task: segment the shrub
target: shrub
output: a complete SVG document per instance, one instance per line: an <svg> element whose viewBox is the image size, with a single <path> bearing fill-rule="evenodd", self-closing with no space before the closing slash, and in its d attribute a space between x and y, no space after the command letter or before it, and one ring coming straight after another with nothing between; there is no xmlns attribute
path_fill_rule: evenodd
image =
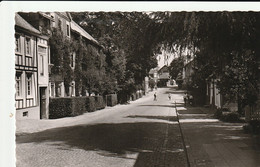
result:
<svg viewBox="0 0 260 167"><path fill-rule="evenodd" d="M87 98L86 96L86 100L85 103L86 109L88 112L92 112L96 111L95 99L96 98L92 96L88 96Z"/></svg>
<svg viewBox="0 0 260 167"><path fill-rule="evenodd" d="M248 134L248 133L252 133L252 126L248 124L243 126L243 131Z"/></svg>
<svg viewBox="0 0 260 167"><path fill-rule="evenodd" d="M134 94L136 95L136 99L139 99L140 98L140 94L137 92Z"/></svg>
<svg viewBox="0 0 260 167"><path fill-rule="evenodd" d="M72 100L73 107L72 112L73 110L73 116L81 115L82 114L86 112L87 112L86 105L85 107L86 97L73 97Z"/></svg>
<svg viewBox="0 0 260 167"><path fill-rule="evenodd" d="M249 126L250 124L252 128L252 133L255 134L260 134L260 121L258 120L252 120L249 122Z"/></svg>
<svg viewBox="0 0 260 167"><path fill-rule="evenodd" d="M96 110L104 109L106 106L106 104L104 98L101 96L96 96L94 97L95 99L95 106Z"/></svg>
<svg viewBox="0 0 260 167"><path fill-rule="evenodd" d="M236 112L231 112L227 110L229 109L224 108L222 109L217 109L217 110L214 114L214 118L218 119L224 122L229 122L233 123L237 122L241 122L240 115Z"/></svg>
<svg viewBox="0 0 260 167"><path fill-rule="evenodd" d="M115 106L116 105L118 101L117 98L117 94L111 94L106 96L107 102L107 106Z"/></svg>
<svg viewBox="0 0 260 167"><path fill-rule="evenodd" d="M136 94L137 93L132 93L134 94L131 94L132 101L135 101L137 99Z"/></svg>
<svg viewBox="0 0 260 167"><path fill-rule="evenodd" d="M248 124L243 126L243 129L245 133L260 134L260 121L258 120L250 120Z"/></svg>
<svg viewBox="0 0 260 167"><path fill-rule="evenodd" d="M130 98L130 97L127 93L123 91L119 91L117 95L117 99L118 103L123 104L127 103L127 102ZM108 99L107 97L107 105L110 106L109 104L110 104L108 101L108 100L110 97L109 96L111 95L107 95Z"/></svg>
<svg viewBox="0 0 260 167"><path fill-rule="evenodd" d="M75 116L85 113L86 111L85 103L86 99L85 97L64 97L62 98L50 98L49 109L49 117L50 119L54 119L66 117Z"/></svg>
<svg viewBox="0 0 260 167"><path fill-rule="evenodd" d="M222 111L221 109L217 109L215 113L214 114L214 118L218 119L222 119L223 116Z"/></svg>
<svg viewBox="0 0 260 167"><path fill-rule="evenodd" d="M223 115L221 120L225 122L230 122L234 123L237 122L241 122L240 117L240 115L236 112L233 112Z"/></svg>

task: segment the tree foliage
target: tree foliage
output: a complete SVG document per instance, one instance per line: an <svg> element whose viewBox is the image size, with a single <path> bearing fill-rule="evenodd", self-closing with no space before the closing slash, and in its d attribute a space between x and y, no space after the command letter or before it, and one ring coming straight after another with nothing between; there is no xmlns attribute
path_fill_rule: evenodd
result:
<svg viewBox="0 0 260 167"><path fill-rule="evenodd" d="M191 86L205 91L206 79L213 79L218 80L217 85L221 92L228 99L234 99L249 104L256 102L257 82L259 78L256 61L259 56L260 36L260 18L259 13L253 12L153 12L149 13L141 12L83 12L72 14L74 20L101 43L104 47L105 61L107 64L106 71L109 71L109 77L116 81L120 88L129 91L133 91L137 89L136 85L142 85L143 80L151 68L157 66L155 56L159 46L171 47L176 46L180 48L180 52L184 50L189 50L195 57L194 61L195 63ZM171 74L173 78L177 78L179 72L183 65L180 59L174 60L171 66Z"/></svg>
<svg viewBox="0 0 260 167"><path fill-rule="evenodd" d="M124 90L130 93L141 88L144 80L144 77L148 75L149 70L157 65L157 61L154 53L154 49L157 44L155 37L158 29L153 20L147 14L139 12L133 12L129 13L121 12L83 12L81 13L72 13L73 19L95 38L97 39L104 48L105 59L107 64L106 69L109 73L110 78L118 84L118 90Z"/></svg>
<svg viewBox="0 0 260 167"><path fill-rule="evenodd" d="M242 100L247 104L251 104L256 101L257 83L257 71L256 60L259 55L259 33L260 17L259 13L253 12L189 12L184 13L168 13L163 16L165 24L165 35L172 30L168 30L169 24L182 35L175 34L173 38L165 38L170 44L177 43L187 48L193 48L193 54L195 55L196 69L193 75L193 85L200 85L204 86L205 79L218 79L217 85L221 93L226 96L227 99L236 99L239 104ZM169 21L176 18L176 22L171 22Z"/></svg>
<svg viewBox="0 0 260 167"><path fill-rule="evenodd" d="M170 75L172 78L172 79L176 80L179 73L182 73L184 65L184 61L183 57L179 57L175 59L171 62L169 69L170 73Z"/></svg>

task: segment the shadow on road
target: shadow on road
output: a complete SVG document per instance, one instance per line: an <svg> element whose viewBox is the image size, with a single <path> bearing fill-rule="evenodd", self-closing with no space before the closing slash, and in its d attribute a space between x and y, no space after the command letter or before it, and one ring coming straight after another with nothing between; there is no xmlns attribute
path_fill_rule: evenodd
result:
<svg viewBox="0 0 260 167"><path fill-rule="evenodd" d="M133 115L129 116L126 117L130 118L142 118L153 119L168 120L166 121L176 122L177 120L177 116L152 116L138 115Z"/></svg>
<svg viewBox="0 0 260 167"><path fill-rule="evenodd" d="M175 88L169 88L168 90L163 93L166 94L170 94L168 93L175 94L183 94L188 91L184 90L178 90Z"/></svg>
<svg viewBox="0 0 260 167"><path fill-rule="evenodd" d="M178 125L172 124L153 122L148 123L130 123L108 124L100 124L68 127L52 129L31 134L22 135L18 135L16 139L17 144L26 143L34 143L39 144L45 142L50 142L57 146L59 146L63 149L70 149L74 148L83 149L87 151L95 151L99 154L107 156L114 156L122 158L129 158L128 154L138 154L134 167L159 166L163 163L167 166L186 166L186 161ZM156 119L167 119L162 117ZM166 129L168 129L168 133L166 133ZM148 118L153 119L153 116ZM175 120L177 118L170 118Z"/></svg>
<svg viewBox="0 0 260 167"><path fill-rule="evenodd" d="M218 120L213 118L214 110L209 108L199 107L195 107L187 106L189 107L177 108L178 112L182 130L184 135L185 143L190 146L187 148L189 160L192 166L255 166L259 166L260 162L259 158L260 154L259 149L260 151L259 137L253 137L247 134L244 134L242 129L243 123L230 123L222 122ZM229 157L233 161L226 161L225 157ZM220 157L217 159L214 157ZM242 158L240 156L243 154Z"/></svg>
<svg viewBox="0 0 260 167"><path fill-rule="evenodd" d="M149 107L174 107L176 105L139 105L139 107L146 107L144 106Z"/></svg>

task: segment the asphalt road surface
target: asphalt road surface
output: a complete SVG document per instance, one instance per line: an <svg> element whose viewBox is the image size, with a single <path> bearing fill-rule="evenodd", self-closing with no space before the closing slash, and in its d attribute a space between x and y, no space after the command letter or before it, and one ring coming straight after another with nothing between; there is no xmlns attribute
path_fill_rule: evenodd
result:
<svg viewBox="0 0 260 167"><path fill-rule="evenodd" d="M174 101L180 101L181 97L181 92L177 92L172 88L164 88L157 91L157 101L153 101L153 96L147 97L140 99L124 108L120 108L120 111L112 112L91 122L74 126L56 128L30 134L17 135L16 140L16 160L17 167L44 167L48 166L53 167L140 167L165 167L170 166L183 167L187 166L187 160L179 127L174 106ZM171 100L168 99L168 92L171 92Z"/></svg>

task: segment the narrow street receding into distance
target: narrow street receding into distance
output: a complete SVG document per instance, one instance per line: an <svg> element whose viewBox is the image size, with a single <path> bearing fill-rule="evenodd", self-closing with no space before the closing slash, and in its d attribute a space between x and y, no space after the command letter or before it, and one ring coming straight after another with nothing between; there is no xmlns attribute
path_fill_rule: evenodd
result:
<svg viewBox="0 0 260 167"><path fill-rule="evenodd" d="M260 152L259 137L248 134L244 134L242 129L243 123L225 123L213 118L213 112L210 108L183 106L183 91L172 88L161 88L157 90L158 97L157 101L153 101L153 92L127 105L120 105L91 113L87 113L77 117L65 118L54 120L42 120L35 123L35 128L27 129L27 133L22 129L18 129L16 141L16 149L17 167L47 166L58 167L70 166L83 167L173 167L182 167L189 166L200 167L204 166L211 167L217 166L238 167L246 166L251 167L259 166L260 162ZM168 93L171 93L172 100L168 100Z"/></svg>
<svg viewBox="0 0 260 167"><path fill-rule="evenodd" d="M174 101L182 101L182 92L177 92L172 88L163 88L157 91L158 95L157 101L153 101L153 97L150 92L149 97L145 97L134 102L119 111L114 112L89 123L73 126L56 128L30 134L17 135L17 166L87 166L91 167L104 166L116 166L120 167L125 166L145 167L160 166L187 166L187 161L184 150L182 137L180 131L174 106ZM168 99L168 92L172 92L172 100Z"/></svg>

